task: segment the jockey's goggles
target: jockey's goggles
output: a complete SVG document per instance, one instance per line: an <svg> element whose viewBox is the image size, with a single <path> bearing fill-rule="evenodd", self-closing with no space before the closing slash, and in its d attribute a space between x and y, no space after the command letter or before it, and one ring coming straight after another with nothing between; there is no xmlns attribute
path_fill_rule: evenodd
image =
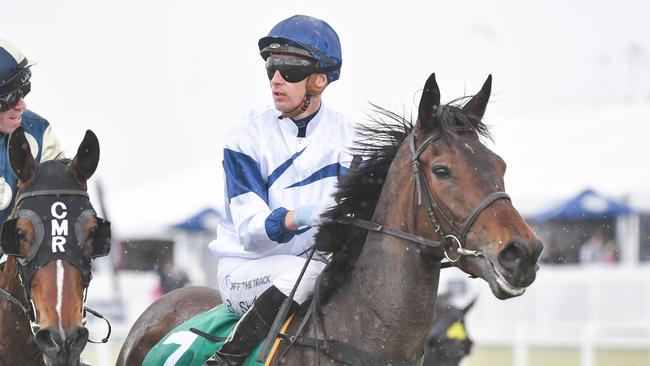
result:
<svg viewBox="0 0 650 366"><path fill-rule="evenodd" d="M278 70L284 80L290 83L297 83L307 78L310 74L317 73L324 73L326 69L316 66L313 61L302 58L284 55L280 56L274 55L270 55L266 60L266 71L270 81Z"/></svg>
<svg viewBox="0 0 650 366"><path fill-rule="evenodd" d="M21 86L17 89L4 96L0 96L0 112L4 112L16 106L20 99L27 95L31 90L31 82L27 81L26 83Z"/></svg>

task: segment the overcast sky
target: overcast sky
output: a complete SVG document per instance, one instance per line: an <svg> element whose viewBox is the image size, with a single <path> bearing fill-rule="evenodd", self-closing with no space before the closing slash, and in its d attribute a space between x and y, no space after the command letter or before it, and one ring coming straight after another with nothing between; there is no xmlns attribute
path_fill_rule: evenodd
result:
<svg viewBox="0 0 650 366"><path fill-rule="evenodd" d="M103 149L96 179L103 181L116 229L131 232L135 222L172 223L205 206L221 204L223 192L220 169L222 144L230 129L251 108L272 105L268 83L256 43L276 22L295 14L307 14L327 20L341 37L344 59L341 79L326 89L324 103L364 122L369 101L397 111L414 111L423 83L431 72L436 72L444 102L478 91L488 74L493 74L493 95L485 120L492 127L496 143L490 146L507 161L506 187L518 207L531 212L589 186L619 198L630 193L643 206L650 209L650 169L646 169L650 150L647 138L650 128L650 3L644 0L594 1L331 1L327 2L279 1L225 2L221 1L22 1L3 2L0 25L1 35L14 41L28 57L35 60L32 92L27 99L28 107L50 120L69 155L73 156L86 128L94 130Z"/></svg>

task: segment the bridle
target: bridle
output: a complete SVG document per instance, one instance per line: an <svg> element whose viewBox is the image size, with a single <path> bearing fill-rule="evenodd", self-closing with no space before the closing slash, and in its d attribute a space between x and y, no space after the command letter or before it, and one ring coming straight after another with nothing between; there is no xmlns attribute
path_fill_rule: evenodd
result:
<svg viewBox="0 0 650 366"><path fill-rule="evenodd" d="M39 331L41 327L36 315L36 309L30 292L31 281L38 268L31 268L38 265L34 261L36 255L45 240L43 233L42 223L40 223L40 235L35 235L35 242L25 258L16 257L17 276L26 300L25 306L15 295L0 287L0 296L18 307L27 317L33 336ZM50 189L46 190L28 191L17 196L13 215L3 225L14 225L19 215L23 214L21 204L26 200L36 197L50 196L59 199L63 197L81 197L89 200L88 194L85 190L69 189ZM85 253L89 257L84 260L68 261L81 271L83 283L83 302L87 301L87 292L92 276L90 271L92 264L92 258L96 257L91 254ZM83 305L82 310L82 316L85 320L86 312L104 320L107 324L108 328L106 337L99 341L87 340L92 343L106 343L111 333L111 323L99 313ZM100 229L103 240L107 234L110 241L110 223L94 215ZM89 217L90 212L95 213L88 202L90 208L80 214L78 219ZM2 229L2 241L8 240L7 234L13 230ZM80 229L78 225L72 230L78 232ZM102 252L99 256L104 256L109 252ZM16 256L15 253L5 253L9 255ZM52 258L51 260L65 258ZM104 247L101 251L108 250Z"/></svg>
<svg viewBox="0 0 650 366"><path fill-rule="evenodd" d="M440 138L441 134L437 133L429 137L418 148L416 144L416 134L412 133L410 142L411 162L415 179L414 200L417 208L422 205L422 196L425 197L427 215L436 232L441 239L438 241L406 232L386 227L380 224L371 221L355 218L353 213L335 221L340 223L357 227L370 231L386 234L438 250L442 250L444 257L451 263L455 263L465 256L485 256L481 251L464 249L466 238L472 226L483 211L497 200L504 199L510 200L509 195L501 191L493 192L483 199L471 212L465 220L462 229L458 230L452 219L440 208L429 187L427 179L421 168L420 157L427 147ZM447 234L440 224L437 217L441 217L457 234ZM455 255L448 255L454 246L454 242L457 246ZM417 215L413 215L416 223L417 223ZM439 256L440 261L443 256Z"/></svg>

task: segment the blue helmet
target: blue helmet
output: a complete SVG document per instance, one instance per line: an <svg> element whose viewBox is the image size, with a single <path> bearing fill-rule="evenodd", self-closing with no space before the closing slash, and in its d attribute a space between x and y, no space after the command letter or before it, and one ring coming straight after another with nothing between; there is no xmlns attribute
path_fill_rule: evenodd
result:
<svg viewBox="0 0 650 366"><path fill-rule="evenodd" d="M342 55L340 42L337 34L329 24L322 20L308 16L302 15L296 15L282 21L272 28L268 35L260 39L258 43L261 55L265 59L273 52L298 53L289 49L295 47L307 52L304 56L308 56L319 62L323 71L327 76L330 83L338 79L340 75L340 69L342 62Z"/></svg>
<svg viewBox="0 0 650 366"><path fill-rule="evenodd" d="M6 39L0 38L0 96L6 95L16 90L22 86L28 83L31 76L30 65L27 59L17 47Z"/></svg>

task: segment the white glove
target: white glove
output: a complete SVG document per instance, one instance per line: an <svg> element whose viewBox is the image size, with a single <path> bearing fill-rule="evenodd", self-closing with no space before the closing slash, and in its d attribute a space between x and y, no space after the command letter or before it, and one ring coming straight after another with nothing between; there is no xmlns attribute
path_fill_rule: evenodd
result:
<svg viewBox="0 0 650 366"><path fill-rule="evenodd" d="M296 227L311 226L311 227L320 225L323 221L320 215L327 209L327 205L320 203L315 203L317 204L306 205L299 207L294 210L293 223Z"/></svg>

